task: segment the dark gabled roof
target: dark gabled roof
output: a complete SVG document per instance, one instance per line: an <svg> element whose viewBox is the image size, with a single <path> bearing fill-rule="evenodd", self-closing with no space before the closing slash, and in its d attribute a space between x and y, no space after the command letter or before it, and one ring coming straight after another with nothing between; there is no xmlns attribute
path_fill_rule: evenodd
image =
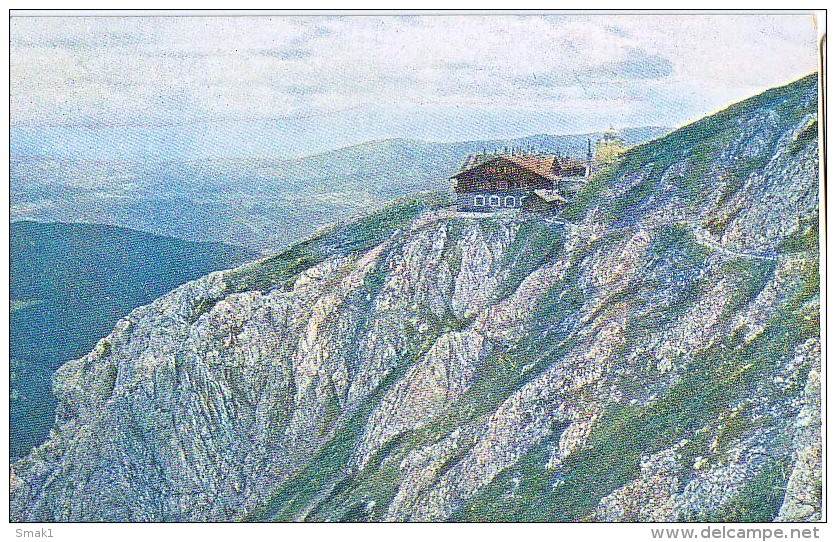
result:
<svg viewBox="0 0 836 542"><path fill-rule="evenodd" d="M553 172L554 161L556 157L552 156L543 157L535 156L527 156L523 157L517 156L505 156L509 161L538 175L554 182L561 180Z"/></svg>
<svg viewBox="0 0 836 542"><path fill-rule="evenodd" d="M465 161L461 170L452 177L455 178L484 165L495 162L507 161L550 181L557 182L563 180L568 176L559 174L561 171L584 170L587 165L577 159L561 157L554 155L537 155L521 156L502 154L493 156L487 155L482 157L472 156Z"/></svg>

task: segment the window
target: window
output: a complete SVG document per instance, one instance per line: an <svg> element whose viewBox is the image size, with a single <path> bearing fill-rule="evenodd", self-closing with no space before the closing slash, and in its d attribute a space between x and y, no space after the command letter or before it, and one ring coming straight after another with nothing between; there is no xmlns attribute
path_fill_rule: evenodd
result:
<svg viewBox="0 0 836 542"><path fill-rule="evenodd" d="M515 207L516 201L514 196L508 196L506 197L505 198L505 206L508 207Z"/></svg>
<svg viewBox="0 0 836 542"><path fill-rule="evenodd" d="M490 196L490 206L500 206L500 197L498 196L494 195Z"/></svg>
<svg viewBox="0 0 836 542"><path fill-rule="evenodd" d="M483 196L475 196L474 199L474 206L476 206L481 207L485 205L485 197Z"/></svg>

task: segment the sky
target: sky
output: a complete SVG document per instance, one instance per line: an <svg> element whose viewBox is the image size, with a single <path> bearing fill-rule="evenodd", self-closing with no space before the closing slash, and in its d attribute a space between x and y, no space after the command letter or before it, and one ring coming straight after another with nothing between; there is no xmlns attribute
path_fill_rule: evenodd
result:
<svg viewBox="0 0 836 542"><path fill-rule="evenodd" d="M542 133L579 133L634 126L679 126L773 86L784 84L817 70L816 35L811 14L629 14L362 16L110 17L12 17L10 38L11 144L13 157L31 155L110 160L170 160L210 158L290 158L375 139L402 137L441 141L507 138Z"/></svg>

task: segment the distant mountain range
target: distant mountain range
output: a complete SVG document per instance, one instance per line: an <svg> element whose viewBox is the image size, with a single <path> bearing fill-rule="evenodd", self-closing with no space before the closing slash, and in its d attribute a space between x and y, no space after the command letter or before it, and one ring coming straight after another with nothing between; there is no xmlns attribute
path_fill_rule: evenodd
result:
<svg viewBox="0 0 836 542"><path fill-rule="evenodd" d="M13 157L11 164L11 220L104 223L195 241L216 241L243 246L269 254L297 242L332 222L372 210L400 196L442 188L467 154L515 146L584 157L588 138L594 142L600 134L569 135L536 135L518 139L436 143L405 139L375 141L294 160L278 161L252 160L219 160L149 163L57 160L43 157ZM669 131L664 127L624 129L622 136L630 146L650 140Z"/></svg>
<svg viewBox="0 0 836 542"><path fill-rule="evenodd" d="M197 243L109 226L82 224L15 222L10 225L10 353L12 366L11 435L11 457L19 457L44 440L53 423L55 402L50 390L52 373L62 364L87 352L110 330L119 318L183 283L213 271L231 267L255 258L255 254L247 250L219 243Z"/></svg>

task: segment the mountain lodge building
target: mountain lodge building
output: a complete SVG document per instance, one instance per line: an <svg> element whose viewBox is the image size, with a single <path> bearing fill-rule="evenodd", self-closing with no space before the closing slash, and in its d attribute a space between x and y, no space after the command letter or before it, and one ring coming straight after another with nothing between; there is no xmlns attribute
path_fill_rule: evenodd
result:
<svg viewBox="0 0 836 542"><path fill-rule="evenodd" d="M460 171L453 176L457 211L464 212L491 212L510 209L530 209L547 208L566 203L572 192L591 174L591 144L586 162L553 154L543 155L532 155L509 153L493 155L471 155L465 161Z"/></svg>

